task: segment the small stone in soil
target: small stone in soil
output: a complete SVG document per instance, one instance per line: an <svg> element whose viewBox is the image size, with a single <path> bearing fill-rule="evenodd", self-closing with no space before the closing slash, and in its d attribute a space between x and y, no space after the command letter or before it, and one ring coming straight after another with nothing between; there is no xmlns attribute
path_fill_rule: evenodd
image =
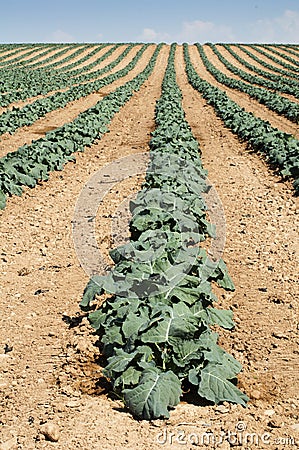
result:
<svg viewBox="0 0 299 450"><path fill-rule="evenodd" d="M269 416L273 416L271 415L275 414L275 411L270 409L269 410L265 410L264 413L264 415Z"/></svg>
<svg viewBox="0 0 299 450"><path fill-rule="evenodd" d="M229 409L223 405L218 406L215 410L216 412L225 413L229 412Z"/></svg>
<svg viewBox="0 0 299 450"><path fill-rule="evenodd" d="M71 401L67 402L65 406L72 408L74 408L80 406L80 402L76 401Z"/></svg>
<svg viewBox="0 0 299 450"><path fill-rule="evenodd" d="M17 444L17 439L18 438L14 437L5 442L1 444L0 445L0 450L11 450L16 448Z"/></svg>
<svg viewBox="0 0 299 450"><path fill-rule="evenodd" d="M50 291L47 289L39 289L35 291L34 294L35 295L40 295L41 294Z"/></svg>
<svg viewBox="0 0 299 450"><path fill-rule="evenodd" d="M256 390L252 390L250 397L257 400L261 398L261 394L260 391Z"/></svg>
<svg viewBox="0 0 299 450"><path fill-rule="evenodd" d="M40 429L41 433L45 436L46 439L52 442L56 442L58 441L60 436L60 432L58 427L56 424L48 422L49 423L44 424Z"/></svg>
<svg viewBox="0 0 299 450"><path fill-rule="evenodd" d="M295 424L294 424L290 426L291 429L298 433L299 433L299 423Z"/></svg>
<svg viewBox="0 0 299 450"><path fill-rule="evenodd" d="M272 335L274 337L278 339L288 339L288 337L282 333L277 332L273 332Z"/></svg>
<svg viewBox="0 0 299 450"><path fill-rule="evenodd" d="M282 425L281 424L278 420L272 419L269 423L268 421L268 426L272 428L278 428Z"/></svg>

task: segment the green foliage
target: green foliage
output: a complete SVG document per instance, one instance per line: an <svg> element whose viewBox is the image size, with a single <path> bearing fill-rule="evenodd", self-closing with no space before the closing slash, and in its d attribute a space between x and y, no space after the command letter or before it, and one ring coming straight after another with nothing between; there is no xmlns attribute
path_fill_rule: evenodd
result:
<svg viewBox="0 0 299 450"><path fill-rule="evenodd" d="M273 61L278 64L281 65L290 71L294 73L298 74L299 70L299 68L298 59L294 59L285 55L274 49L268 47L267 45L263 44L255 45L251 44L250 47ZM285 59L291 62L293 64L286 63L286 62L282 60ZM273 53L279 56L279 58L275 57ZM269 51L265 51L265 49L267 50Z"/></svg>
<svg viewBox="0 0 299 450"><path fill-rule="evenodd" d="M246 46L238 44L235 46L248 55L252 59L262 66L271 70L271 72L261 69L256 65L248 63L248 60L241 57L233 50L229 44L222 44L225 49L235 58L242 64L251 71L255 72L263 77L261 81L260 77L257 84L263 83L267 83L267 79L275 82L275 86L266 84L263 86L271 88L275 91L288 93L298 97L298 83L299 75L285 70L278 66L279 65L274 66L266 62L265 59L261 59L249 50L251 46Z"/></svg>
<svg viewBox="0 0 299 450"><path fill-rule="evenodd" d="M80 114L74 121L47 133L44 138L34 141L29 145L24 145L14 152L8 154L0 159L0 189L5 196L12 195L21 195L23 186L34 187L38 180L47 180L50 172L56 170L62 170L65 163L74 160L73 152L84 151L85 147L90 145L108 131L107 127L113 117L120 109L142 85L152 71L161 48L162 44L157 46L153 55L145 69L134 78L119 87L101 100L97 104ZM142 47L125 70L129 72L136 64L146 47ZM4 207L6 202L0 201L0 207ZM123 76L124 72L115 76ZM114 75L110 82L116 79Z"/></svg>
<svg viewBox="0 0 299 450"><path fill-rule="evenodd" d="M100 79L88 83L87 81L98 77L115 67L133 48L135 44L131 44L112 62L101 69L92 72L88 72L83 74L79 71L80 76L72 78L78 71L73 71L67 75L67 85L74 84L70 89L50 95L45 98L40 98L31 103L20 108L13 107L12 109L4 112L0 115L0 134L7 132L11 134L16 131L19 127L28 126L49 112L62 108L71 102L96 92L105 86L110 84L114 81L128 74L135 66L146 49L148 45L147 43L140 49L132 60L122 69L114 73ZM117 46L116 45L96 61L99 63L111 54ZM15 91L12 93L18 95L21 91L24 95L24 90L20 91ZM48 87L50 89L51 82ZM61 87L65 86L62 83ZM7 96L4 97L7 101Z"/></svg>
<svg viewBox="0 0 299 450"><path fill-rule="evenodd" d="M0 84L0 106L6 106L13 102L25 99L42 94L45 95L52 91L73 87L66 94L73 95L79 92L85 93L89 89L83 85L91 80L95 80L105 73L113 69L131 50L135 44L129 44L120 55L111 62L100 69L95 70L91 70L111 55L121 44L116 44L94 61L84 67L84 72L79 68L72 69L80 62L73 63L60 69L55 69L56 64L62 64L62 61L41 67L34 68L37 65L29 65L21 66L10 65L0 70L1 79ZM37 99L28 111L29 113L40 105L46 104L49 109L51 103L46 99ZM16 114L23 114L24 108L14 108L15 114L11 117L16 121ZM80 60L83 62L90 56L90 54ZM64 61L76 55L73 54L64 60ZM59 99L63 92L57 93ZM100 49L106 46L110 44L103 44ZM55 94L51 95L52 101L55 97ZM96 52L100 48L96 46ZM51 47L49 51L54 50ZM68 47L66 51L70 51ZM7 117L4 114L3 118Z"/></svg>
<svg viewBox="0 0 299 450"><path fill-rule="evenodd" d="M246 83L234 78L229 77L215 67L208 59L204 51L203 47L198 44L197 47L203 62L208 71L214 76L217 81L231 88L236 89L249 95L275 112L284 116L295 123L299 123L299 105L296 103L278 94L267 89L257 87L253 84L260 84L268 88L279 90L279 86L277 82L268 81L255 76L238 68L232 64L220 53L215 45L209 44L212 49L222 63L230 70L239 77L243 78L250 83ZM287 81L279 77L281 86L287 86ZM299 98L299 95L298 83L297 85L297 94Z"/></svg>
<svg viewBox="0 0 299 450"><path fill-rule="evenodd" d="M126 404L130 410L134 411L137 418L149 420L158 417L169 417L168 408L177 405L182 392L180 381L176 375L172 371L164 372L161 371L155 367L150 367L143 370L137 386L132 389L127 389L123 390L124 398Z"/></svg>
<svg viewBox="0 0 299 450"><path fill-rule="evenodd" d="M111 251L110 255L116 264L106 276L95 275L86 286L80 306L85 311L90 310L89 319L100 339L108 363L103 372L115 390L135 417L148 420L169 416L169 410L178 404L182 393L181 384L188 380L197 387L200 396L216 403L226 400L245 405L248 399L235 385L234 381L241 368L240 364L217 345L218 335L210 329L212 324L229 329L234 327L231 311L217 310L212 305L217 299L212 290L213 281L226 289L233 290L234 286L223 261L212 262L205 251L198 244L216 232L206 218L206 206L202 194L207 192L206 173L201 164L199 147L184 116L181 93L176 82L174 63L176 45L172 45L167 68L162 86L162 94L156 105L156 129L152 134L150 160L142 190L130 204L132 219L130 225L132 241ZM98 308L93 309L98 299L103 293L111 294Z"/></svg>
<svg viewBox="0 0 299 450"><path fill-rule="evenodd" d="M225 92L202 79L195 70L190 60L188 49L188 45L184 43L184 54L186 67L186 71L190 84L203 95L207 102L213 106L217 115L221 118L226 126L242 140L247 142L250 148L264 154L267 161L272 167L280 169L280 174L284 177L292 177L295 181L294 186L295 192L299 194L298 185L296 181L299 177L299 141L291 135L280 131L272 127L269 122L264 121L247 112L227 96Z"/></svg>

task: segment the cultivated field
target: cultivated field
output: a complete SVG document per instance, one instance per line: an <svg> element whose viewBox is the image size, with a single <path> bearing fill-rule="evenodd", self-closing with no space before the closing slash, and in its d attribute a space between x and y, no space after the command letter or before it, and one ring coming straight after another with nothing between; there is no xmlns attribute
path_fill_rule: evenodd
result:
<svg viewBox="0 0 299 450"><path fill-rule="evenodd" d="M0 449L159 449L199 448L294 449L299 444L298 349L298 206L299 176L299 45L185 44L32 44L0 45L0 256L1 278L0 377ZM221 254L210 268L204 248L210 256L213 241ZM116 263L109 276L90 283L90 275L102 273ZM87 233L93 233L94 241L87 242ZM216 238L212 229L213 217L216 222ZM131 217L126 207L131 199ZM210 204L208 192L215 194Z"/></svg>

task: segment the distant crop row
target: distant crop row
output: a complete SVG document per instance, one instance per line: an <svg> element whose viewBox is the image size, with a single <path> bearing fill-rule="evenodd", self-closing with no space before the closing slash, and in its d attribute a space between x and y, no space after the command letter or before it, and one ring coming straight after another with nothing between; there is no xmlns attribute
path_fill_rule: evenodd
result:
<svg viewBox="0 0 299 450"><path fill-rule="evenodd" d="M134 92L139 89L152 71L162 45L158 45L146 68L134 78L113 91L91 108L82 113L72 122L47 133L44 138L34 141L31 145L26 145L0 159L0 209L5 207L7 195L21 195L23 186L34 187L39 180L47 180L50 172L54 170L62 170L65 163L74 159L73 153L81 151L97 139L108 130L107 126L116 112L130 99ZM136 64L140 56L136 54L135 61L131 60L131 69ZM143 52L145 47L138 51Z"/></svg>
<svg viewBox="0 0 299 450"><path fill-rule="evenodd" d="M129 52L135 46L132 44L127 46L119 57L103 68L89 72L89 70L101 63L119 46L117 45L110 49L83 70L81 69L74 69L67 72L47 69L36 70L31 73L27 68L24 72L17 71L17 78L14 70L7 73L6 79L2 76L2 81L3 85L2 89L5 93L0 95L0 106L6 106L14 102L27 99L33 96L41 95L45 95L54 90L59 90L81 83L86 82L92 79L95 79L116 66ZM19 88L15 87L17 82ZM30 75L32 81L30 84Z"/></svg>
<svg viewBox="0 0 299 450"><path fill-rule="evenodd" d="M88 83L89 78L97 78L109 71L119 64L130 51L132 47L128 46L119 57L101 69L94 72L83 74L75 79L79 83L63 92L55 93L44 98L40 98L31 103L20 108L15 107L11 110L4 112L0 115L0 134L7 132L12 134L20 127L34 123L35 121L49 112L54 111L65 106L69 103L98 91L105 86L110 84L114 81L128 74L137 64L148 45L146 43L137 53L135 57L122 69L105 77ZM103 57L103 61L107 56L108 52Z"/></svg>
<svg viewBox="0 0 299 450"><path fill-rule="evenodd" d="M284 116L288 119L296 123L299 123L299 104L291 101L280 95L267 89L261 88L254 85L256 77L249 75L245 77L244 72L231 64L218 52L216 48L212 47L219 58L232 72L242 78L244 78L248 81L251 80L251 83L247 83L237 79L229 77L211 63L207 57L202 46L197 44L198 51L206 68L214 77L217 81L224 85L245 93L257 100L262 104L266 105L269 109ZM299 84L295 91L299 99Z"/></svg>
<svg viewBox="0 0 299 450"><path fill-rule="evenodd" d="M269 79L277 83L276 87L273 89L283 92L279 89L284 89L284 83L293 86L298 87L299 79L299 74L294 73L268 63L262 58L260 58L247 47L236 43L236 47L239 49L260 65L264 66L266 70L261 69L236 53L233 49L231 45L223 44L222 46L238 61L246 68L258 74L267 79ZM213 51L217 46L212 45ZM283 77L282 79L281 74Z"/></svg>
<svg viewBox="0 0 299 450"><path fill-rule="evenodd" d="M227 45L223 46L234 56L234 58L242 64L248 69L251 70L254 68L261 76L257 76L249 72L247 72L238 68L227 60L219 51L215 45L211 44L210 46L214 52L220 60L231 72L235 74L249 83L253 85L258 85L277 93L284 93L292 95L297 98L299 98L299 76L297 80L291 79L286 76L278 75L268 72L261 70L250 64L244 59L240 57Z"/></svg>
<svg viewBox="0 0 299 450"><path fill-rule="evenodd" d="M283 66L288 69L297 73L299 72L299 64L298 60L284 54L278 50L273 48L268 49L270 48L268 46L263 44L258 44L260 45L251 45L252 49L253 48L263 55L266 56L275 62ZM291 64L282 61L282 59L289 61ZM278 58L275 56L273 56L277 54ZM273 55L272 54L273 52L275 54Z"/></svg>
<svg viewBox="0 0 299 450"><path fill-rule="evenodd" d="M120 96L120 104L123 104L122 95L127 99L132 95L131 83L126 84L99 101L96 105L78 116L74 121L48 133L44 137L0 158L0 204L3 209L8 195L21 195L22 186L34 187L39 180L46 180L50 171L62 169L65 162L73 158L73 153L82 150L102 134L115 111L116 97ZM223 90L215 87L203 80L191 64L186 43L184 49L186 69L189 81L213 107L226 126L230 128L242 141L246 141L251 149L262 153L271 166L278 169L283 177L293 179L295 191L299 193L299 142L293 136L275 129L268 123L247 112L227 96ZM12 132L25 125L29 125L47 113L63 107L69 103L97 91L129 73L136 65L149 44L142 45L136 55L124 68L103 78L95 79L117 66L134 47L134 43L126 46L118 57L101 69L87 71L97 63L86 65L87 70L73 69L66 73L53 70L58 76L57 80L47 79L47 71L40 70L45 76L43 88L47 93L56 82L61 88L71 84L75 84L68 89L37 100L21 108L14 108L5 112L0 115L0 133ZM202 47L198 44L198 50L207 68L220 82L247 93L278 112L293 120L298 122L298 105L274 93L226 76L214 67L205 56ZM12 98L21 98L30 94L29 89L11 91ZM103 62L119 45L110 47L96 62ZM16 71L12 69L10 75L13 83L14 75ZM10 94L2 94L2 99ZM34 74L36 70L28 70Z"/></svg>
<svg viewBox="0 0 299 450"><path fill-rule="evenodd" d="M42 58L54 50L53 45L49 45L43 52L36 52L37 48L34 48L25 53L22 54L13 58L10 57L7 61L6 58L0 58L0 68L6 67L7 68L16 68L16 67L20 68L23 66L30 67L34 66L33 62ZM71 49L77 47L76 43L69 47L66 47L62 44L56 46L55 49L63 48L58 52L54 52L56 54L48 58L60 57ZM39 65L44 62L37 62L37 65ZM30 55L34 55L31 58Z"/></svg>
<svg viewBox="0 0 299 450"><path fill-rule="evenodd" d="M194 68L190 60L188 48L188 44L184 44L184 53L186 65L186 70L189 81L194 88L199 91L209 104L213 106L217 114L223 121L225 125L243 141L247 141L251 148L258 152L263 154L267 161L274 167L279 168L282 176L295 178L294 187L297 192L299 192L299 141L289 134L280 131L272 127L270 123L256 117L251 113L246 111L228 97L224 91L212 85L201 78Z"/></svg>

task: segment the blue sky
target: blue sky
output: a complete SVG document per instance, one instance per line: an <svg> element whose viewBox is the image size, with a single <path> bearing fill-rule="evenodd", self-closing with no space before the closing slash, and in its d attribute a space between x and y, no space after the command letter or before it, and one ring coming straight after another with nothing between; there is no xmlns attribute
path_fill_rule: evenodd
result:
<svg viewBox="0 0 299 450"><path fill-rule="evenodd" d="M299 43L299 0L186 0L177 2L168 0L104 0L5 0L1 2L0 31L0 43L23 42L151 42L228 42Z"/></svg>

